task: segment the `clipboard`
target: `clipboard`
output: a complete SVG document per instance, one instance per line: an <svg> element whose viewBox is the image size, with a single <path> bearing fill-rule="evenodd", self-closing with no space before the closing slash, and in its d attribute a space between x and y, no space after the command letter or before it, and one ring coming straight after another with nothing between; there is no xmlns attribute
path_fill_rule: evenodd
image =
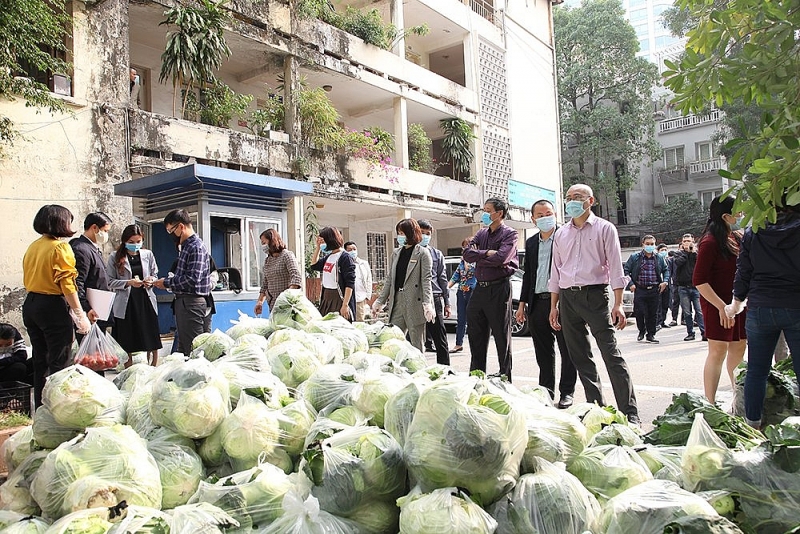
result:
<svg viewBox="0 0 800 534"><path fill-rule="evenodd" d="M102 290L91 288L87 288L86 295L88 301L91 307L97 314L99 320L106 321L109 319L111 313L114 300L116 296L116 292Z"/></svg>

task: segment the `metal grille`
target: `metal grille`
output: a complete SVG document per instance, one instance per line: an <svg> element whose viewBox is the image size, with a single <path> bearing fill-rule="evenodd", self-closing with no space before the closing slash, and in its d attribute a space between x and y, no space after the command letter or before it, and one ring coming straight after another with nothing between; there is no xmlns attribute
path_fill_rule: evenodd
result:
<svg viewBox="0 0 800 534"><path fill-rule="evenodd" d="M506 70L506 60L504 52L480 40L479 45L480 101L482 119L504 128L508 128L508 104Z"/></svg>
<svg viewBox="0 0 800 534"><path fill-rule="evenodd" d="M367 232L367 258L370 265L374 281L379 283L386 279L387 265L387 254L386 235L383 233Z"/></svg>

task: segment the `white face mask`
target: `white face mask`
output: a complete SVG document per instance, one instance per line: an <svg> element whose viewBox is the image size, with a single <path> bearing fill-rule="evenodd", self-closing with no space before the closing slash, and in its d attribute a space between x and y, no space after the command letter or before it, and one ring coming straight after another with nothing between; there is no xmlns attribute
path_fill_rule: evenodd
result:
<svg viewBox="0 0 800 534"><path fill-rule="evenodd" d="M267 244L263 244L261 245L261 249L265 254L269 254L269 245Z"/></svg>
<svg viewBox="0 0 800 534"><path fill-rule="evenodd" d="M100 245L104 245L108 240L108 232L100 230L99 230L96 235L95 241L98 246Z"/></svg>

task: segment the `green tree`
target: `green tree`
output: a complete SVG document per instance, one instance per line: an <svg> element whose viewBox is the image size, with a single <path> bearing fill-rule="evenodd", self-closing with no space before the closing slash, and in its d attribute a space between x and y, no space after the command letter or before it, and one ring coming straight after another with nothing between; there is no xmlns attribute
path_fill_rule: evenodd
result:
<svg viewBox="0 0 800 534"><path fill-rule="evenodd" d="M47 86L28 77L36 72L65 74L71 71L71 65L51 55L45 50L50 49L66 53L64 38L68 33L70 18L65 9L65 0L0 0L0 99L13 101L18 97L24 99L26 106L48 109L51 113L67 111L64 102L53 95ZM10 146L19 134L10 118L0 113L0 156L4 147Z"/></svg>
<svg viewBox="0 0 800 534"><path fill-rule="evenodd" d="M677 62L667 62L666 84L675 94L674 103L683 112L693 112L703 109L710 101L722 106L740 101L745 105L756 104L764 111L754 129L743 128L743 137L731 139L726 146L734 152L728 161L728 171L720 171L721 176L740 182L728 192L737 196L736 210L744 210L756 230L776 218L776 206L782 205L784 194L788 205L800 205L800 91L798 83L800 60L796 36L800 26L800 6L796 0L745 0L719 5L701 0L678 0L677 7L688 11L688 16L697 21L696 27L687 33L688 40L685 55Z"/></svg>
<svg viewBox="0 0 800 534"><path fill-rule="evenodd" d="M652 234L656 236L657 242L677 243L683 234L690 233L696 236L702 232L706 222L706 211L696 197L689 193L684 193L671 199L666 203L653 209L641 218L640 224L649 227Z"/></svg>
<svg viewBox="0 0 800 534"><path fill-rule="evenodd" d="M587 0L578 8L554 8L554 25L559 98L560 124L562 135L562 164L565 188L575 183L587 183L604 200L606 213L616 209L619 192L629 189L635 182L641 162L659 157L658 145L653 138L654 122L652 114L651 91L657 80L657 68L645 59L636 57L638 43L633 27L624 19L624 11L619 0Z"/></svg>

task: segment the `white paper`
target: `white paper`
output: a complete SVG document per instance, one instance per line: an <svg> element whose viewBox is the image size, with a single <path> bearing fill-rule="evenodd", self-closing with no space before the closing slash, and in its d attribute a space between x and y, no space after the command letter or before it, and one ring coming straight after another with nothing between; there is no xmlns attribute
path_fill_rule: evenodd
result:
<svg viewBox="0 0 800 534"><path fill-rule="evenodd" d="M107 291L91 288L87 288L86 293L87 299L92 309L98 316L99 320L107 321L109 318L116 293L111 291Z"/></svg>

